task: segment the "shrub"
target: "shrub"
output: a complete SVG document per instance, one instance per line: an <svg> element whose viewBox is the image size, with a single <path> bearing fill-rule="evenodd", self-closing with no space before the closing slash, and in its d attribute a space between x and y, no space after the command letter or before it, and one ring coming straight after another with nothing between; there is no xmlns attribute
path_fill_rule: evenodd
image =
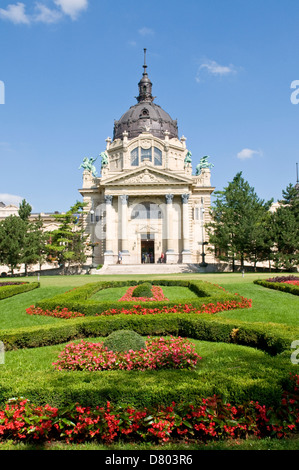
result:
<svg viewBox="0 0 299 470"><path fill-rule="evenodd" d="M295 284L289 283L289 279L285 282L281 282L260 280L255 280L254 283L261 286L272 289L277 290L295 295L299 295L299 286ZM290 281L292 282L296 282L297 284L297 281Z"/></svg>
<svg viewBox="0 0 299 470"><path fill-rule="evenodd" d="M119 300L119 302L130 301L135 301L135 303L138 298L138 302L142 302L155 301L159 302L162 301L166 301L168 300L164 295L162 288L159 286L151 286L151 293L147 293L151 296L139 296L138 291L136 297L135 291L140 287L138 286L137 288L133 286L134 287L129 287L127 291Z"/></svg>
<svg viewBox="0 0 299 470"><path fill-rule="evenodd" d="M149 283L143 283L138 286L133 290L132 295L134 297L146 297L150 298L153 296L152 291L152 285Z"/></svg>
<svg viewBox="0 0 299 470"><path fill-rule="evenodd" d="M116 352L116 351L121 352L127 351L131 350L136 351L146 348L146 342L144 338L140 335L134 331L130 330L117 330L109 335L104 341L103 345L109 350Z"/></svg>
<svg viewBox="0 0 299 470"><path fill-rule="evenodd" d="M27 283L18 283L11 285L2 285L0 288L0 300L16 295L33 290L40 287L40 283L38 282L34 282L30 283L25 282Z"/></svg>

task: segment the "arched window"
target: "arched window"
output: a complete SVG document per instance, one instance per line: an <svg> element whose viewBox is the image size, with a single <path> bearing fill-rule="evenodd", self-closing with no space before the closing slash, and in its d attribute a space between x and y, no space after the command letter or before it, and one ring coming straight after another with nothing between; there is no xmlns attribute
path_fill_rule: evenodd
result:
<svg viewBox="0 0 299 470"><path fill-rule="evenodd" d="M138 166L139 164L138 147L133 150L132 149L131 156L131 166Z"/></svg>
<svg viewBox="0 0 299 470"><path fill-rule="evenodd" d="M155 147L154 148L154 165L157 166L161 166L162 164L162 151Z"/></svg>

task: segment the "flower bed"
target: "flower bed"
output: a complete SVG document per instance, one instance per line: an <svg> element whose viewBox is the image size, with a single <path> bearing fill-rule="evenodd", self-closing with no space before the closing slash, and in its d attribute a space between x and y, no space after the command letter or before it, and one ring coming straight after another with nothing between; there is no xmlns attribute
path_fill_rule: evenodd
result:
<svg viewBox="0 0 299 470"><path fill-rule="evenodd" d="M151 288L152 293L152 297L137 297L133 296L134 291L136 287L137 286L132 286L128 288L127 292L118 300L121 301L133 301L137 302L156 301L168 301L169 299L165 297L162 288L159 286L153 285Z"/></svg>
<svg viewBox="0 0 299 470"><path fill-rule="evenodd" d="M68 344L59 356L58 361L53 364L56 369L99 371L108 370L142 370L152 369L156 370L161 369L194 369L200 357L194 350L192 343L188 340L178 337L179 338L172 337L169 339L162 338L155 339L148 337L146 344L146 348L138 351L131 350L124 352L116 352L110 351L101 343L93 343L82 341L77 344L72 343Z"/></svg>
<svg viewBox="0 0 299 470"><path fill-rule="evenodd" d="M299 282L299 277L294 276L290 275L291 276L279 276L272 278L270 278L265 281L269 282L275 282L288 283Z"/></svg>
<svg viewBox="0 0 299 470"><path fill-rule="evenodd" d="M120 314L131 315L163 314L168 313L179 313L202 314L214 314L219 312L224 311L240 308L240 309L247 308L251 308L252 304L251 299L247 299L242 296L240 301L229 301L205 304L202 305L201 308L197 308L190 304L181 304L170 307L164 306L160 308L157 307L153 308L147 308L142 305L135 305L131 308L112 308L97 315L105 316L116 315Z"/></svg>
<svg viewBox="0 0 299 470"><path fill-rule="evenodd" d="M0 408L0 440L10 439L26 442L41 442L52 440L61 440L69 443L93 441L102 442L109 444L119 440L127 440L137 442L166 442L172 439L183 439L186 443L190 439L206 442L210 440L245 438L252 436L256 438L287 438L299 431L299 375L291 375L292 387L290 391L283 394L280 406L273 408L262 405L258 402L250 402L235 406L225 402L216 396L201 399L198 403L177 403L173 402L168 406L137 409L131 406L114 406L108 400L106 406L93 408L80 406L80 404L70 404L67 408L59 409L48 405L42 406L36 406L25 399L13 399Z"/></svg>
<svg viewBox="0 0 299 470"><path fill-rule="evenodd" d="M30 315L34 315L49 316L58 318L69 319L79 317L84 317L85 315L79 312L73 312L68 310L68 308L64 308L60 309L59 307L51 311L49 310L43 310L42 308L36 307L35 308L33 305L26 309L26 313Z"/></svg>
<svg viewBox="0 0 299 470"><path fill-rule="evenodd" d="M191 314L215 314L219 312L237 309L252 308L252 300L242 297L241 300L220 302L214 303L204 304L199 308L193 307L193 304L179 304L172 307L165 306L161 307L148 308L143 305L137 304L129 308L119 307L121 308L111 308L100 313L96 313L95 316L110 316L122 314L127 315L151 315L175 313L182 314L186 313ZM57 308L53 310L48 309L44 310L42 308L32 306L25 311L31 315L36 315L53 316L59 318L65 318L84 317L85 315L81 313L71 311L67 308ZM131 299L134 300L141 300L139 299Z"/></svg>

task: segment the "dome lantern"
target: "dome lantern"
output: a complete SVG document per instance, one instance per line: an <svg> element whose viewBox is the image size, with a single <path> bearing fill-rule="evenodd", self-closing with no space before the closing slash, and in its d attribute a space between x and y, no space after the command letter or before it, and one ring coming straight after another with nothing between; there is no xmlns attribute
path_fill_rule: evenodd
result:
<svg viewBox="0 0 299 470"><path fill-rule="evenodd" d="M138 103L130 108L120 119L114 123L114 131L113 140L119 139L123 139L123 134L125 131L128 133L127 137L129 140L136 137L146 130L156 137L165 140L165 132L168 133L169 138L178 138L178 130L177 121L172 119L159 105L153 103L154 99L152 95L152 83L149 78L147 73L146 54L146 49L144 49L144 70L143 75L138 84L139 90L139 96L136 98Z"/></svg>

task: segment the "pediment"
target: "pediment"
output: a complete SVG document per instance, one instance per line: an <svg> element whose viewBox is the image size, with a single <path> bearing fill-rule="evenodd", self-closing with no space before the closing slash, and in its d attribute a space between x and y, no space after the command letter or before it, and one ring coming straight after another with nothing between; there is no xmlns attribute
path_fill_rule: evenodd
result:
<svg viewBox="0 0 299 470"><path fill-rule="evenodd" d="M102 184L106 186L133 186L138 185L142 186L147 185L181 185L192 184L192 179L179 175L174 174L167 171L158 170L155 168L145 166L141 168L131 171L112 177L102 180Z"/></svg>

